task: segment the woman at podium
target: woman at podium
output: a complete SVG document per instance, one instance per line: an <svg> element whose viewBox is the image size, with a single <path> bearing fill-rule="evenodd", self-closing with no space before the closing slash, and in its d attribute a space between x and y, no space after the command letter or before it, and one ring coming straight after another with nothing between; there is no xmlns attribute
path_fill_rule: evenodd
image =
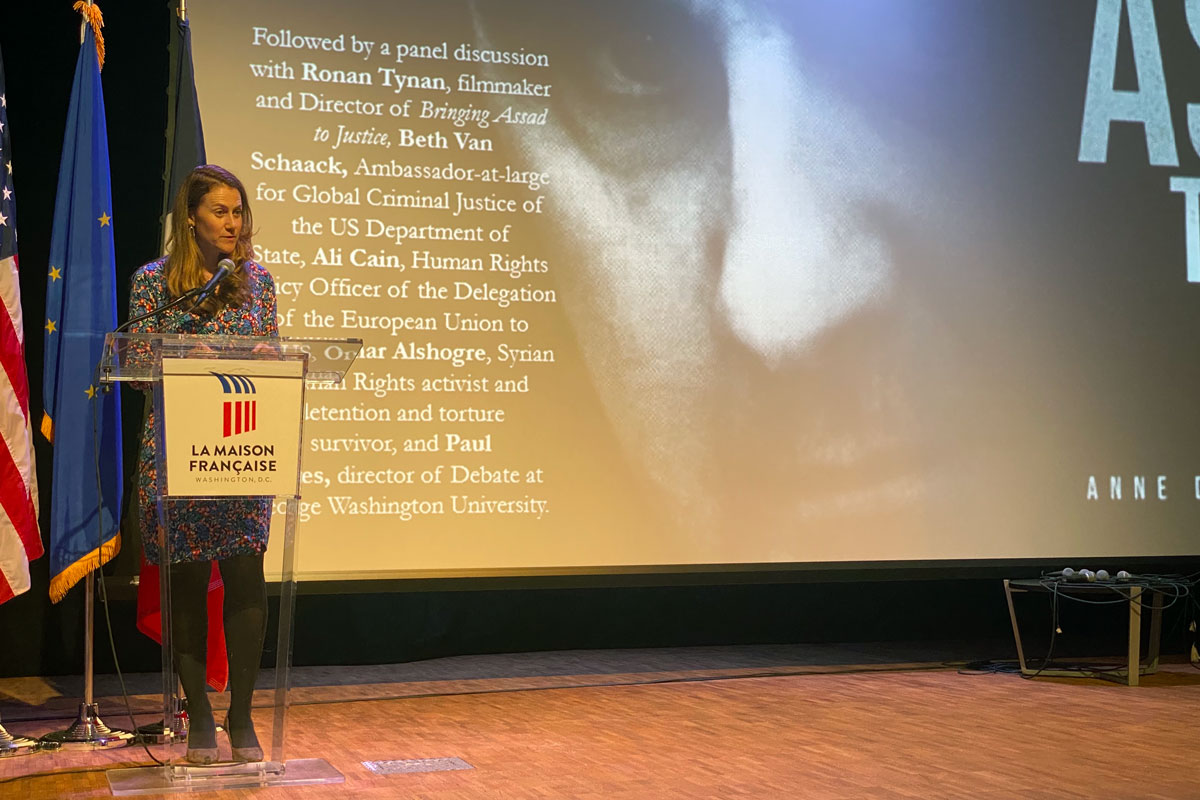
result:
<svg viewBox="0 0 1200 800"><path fill-rule="evenodd" d="M216 725L206 689L207 615L206 597L212 562L217 562L225 588L223 616L229 663L230 708L225 723L235 761L260 761L264 757L251 720L251 700L261 658L266 618L266 601L263 561L270 520L270 498L235 498L172 503L166 554L160 553L156 507L155 415L152 407L142 432L137 489L146 560L162 565L164 554L170 567L174 662L186 697L190 721L187 761L204 765L218 760ZM190 172L175 198L166 255L139 268L131 281L130 318L156 310L189 291L207 286L217 277L212 293L197 305L185 304L132 325L131 332L194 334L204 336L278 336L275 286L268 270L254 261L252 214L244 186L237 177L217 165L203 165Z"/></svg>

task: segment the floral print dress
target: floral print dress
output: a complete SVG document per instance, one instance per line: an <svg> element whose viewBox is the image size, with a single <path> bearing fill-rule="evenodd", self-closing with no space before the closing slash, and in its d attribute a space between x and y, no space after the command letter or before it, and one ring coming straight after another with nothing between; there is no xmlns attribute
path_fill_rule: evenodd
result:
<svg viewBox="0 0 1200 800"><path fill-rule="evenodd" d="M231 556L263 552L266 548L271 512L270 498L253 497L222 500L175 501L172 505L169 551L173 562L222 560ZM129 331L136 333L179 333L209 336L278 336L276 292L269 270L254 262L246 261L243 266L248 278L249 298L240 308L223 307L212 317L192 315L183 305L164 314L136 324ZM158 540L156 446L154 436L156 416L152 401L148 396L150 407L142 433L138 467L137 488L143 544L147 560L157 564L160 558ZM164 258L143 265L133 276L130 299L130 318L147 313L168 303Z"/></svg>

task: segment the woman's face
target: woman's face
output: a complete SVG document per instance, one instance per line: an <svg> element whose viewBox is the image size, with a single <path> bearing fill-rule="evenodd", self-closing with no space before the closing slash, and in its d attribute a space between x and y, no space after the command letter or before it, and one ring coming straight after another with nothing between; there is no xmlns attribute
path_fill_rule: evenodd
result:
<svg viewBox="0 0 1200 800"><path fill-rule="evenodd" d="M240 193L231 186L217 185L203 196L194 213L189 219L189 224L193 227L195 240L201 252L206 267L211 273L218 261L233 254L241 235L243 222L243 208Z"/></svg>

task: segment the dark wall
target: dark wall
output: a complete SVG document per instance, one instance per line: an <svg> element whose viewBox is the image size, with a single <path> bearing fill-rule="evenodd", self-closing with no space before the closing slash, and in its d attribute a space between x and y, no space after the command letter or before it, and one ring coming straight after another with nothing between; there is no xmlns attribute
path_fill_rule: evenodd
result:
<svg viewBox="0 0 1200 800"><path fill-rule="evenodd" d="M875 572L818 577L810 583L802 572L769 576L645 576L639 586L621 578L593 578L588 585L549 580L445 582L388 587L365 584L307 586L297 599L293 664L336 665L394 663L454 655L577 649L804 643L906 642L914 660L1014 659L1015 652L1001 577L1037 576L1037 567L991 566L965 569L938 568L906 577ZM1057 656L1121 655L1126 651L1127 605L1087 605L1063 600L1056 620L1063 633L1053 645ZM67 611L40 653L26 647L10 628L0 643L0 675L78 674L81 662L79 605L71 618ZM134 592L125 580L108 581L116 646L124 671L156 671L161 663L158 647L133 629ZM1050 644L1051 610L1049 594L1015 596L1027 657L1044 656ZM1164 653L1183 653L1196 639L1186 626L1195 617L1194 606L1184 600L1165 612L1162 640ZM113 671L102 615L97 620L96 671ZM264 660L274 663L275 630L268 630ZM279 598L270 597L272 626Z"/></svg>
<svg viewBox="0 0 1200 800"><path fill-rule="evenodd" d="M765 575L711 575L306 586L297 603L296 664L384 663L456 654L572 648L676 646L745 643L962 640L1007 640L1010 632L1000 578L1038 575L1038 564L958 566ZM78 45L79 18L68 0L0 3L0 40L7 78L6 97L12 137L32 414L40 420L45 274L63 128ZM108 58L103 72L113 185L113 213L121 307L132 270L158 254L169 13L166 1L109 0L103 7ZM60 605L48 602L48 559L32 563L33 590L0 607L0 676L78 673L82 667L83 587L76 587ZM124 669L157 670L158 647L134 631L133 594L126 578L109 580L116 641ZM1119 646L1123 629L1118 611L1065 610L1067 625L1089 639ZM37 458L43 522L49 522L51 450L38 436ZM135 454L140 398L126 396L126 461ZM1168 617L1167 648L1185 650L1183 603ZM133 545L106 572L132 574L137 550ZM1194 563L1144 564L1140 571L1189 571ZM105 645L97 646L97 671L106 672L113 666ZM97 633L103 637L103 617L98 618ZM1089 565L1134 568L1133 564Z"/></svg>
<svg viewBox="0 0 1200 800"><path fill-rule="evenodd" d="M30 377L30 411L36 427L42 416L43 333L46 277L52 220L65 121L75 65L79 52L80 15L72 10L72 0L0 3L0 46L4 60L17 216L27 364ZM156 256L164 142L168 9L165 2L112 0L103 4L107 58L103 72L113 194L113 216L120 308L126 307L128 278L137 266ZM48 599L48 558L31 563L33 589L0 607L0 675L21 675L80 670L81 661L83 588L75 588L63 602L52 606ZM49 518L51 447L35 432L43 539ZM136 415L140 414L140 396L126 397L126 414L135 417L125 425L126 452L130 459L136 451Z"/></svg>

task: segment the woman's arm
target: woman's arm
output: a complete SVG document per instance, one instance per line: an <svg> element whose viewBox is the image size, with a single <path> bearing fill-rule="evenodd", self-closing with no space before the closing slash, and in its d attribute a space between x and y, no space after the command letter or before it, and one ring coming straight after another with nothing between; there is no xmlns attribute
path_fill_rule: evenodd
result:
<svg viewBox="0 0 1200 800"><path fill-rule="evenodd" d="M150 273L145 266L135 272L131 282L129 305L129 319L152 312L158 305L158 300ZM148 362L152 355L149 345L136 343L130 346L125 358L125 363L132 365L144 359ZM152 317L133 324L129 329L129 333L152 333L157 332L160 319ZM138 391L149 392L153 384L143 381L133 381L130 386Z"/></svg>

